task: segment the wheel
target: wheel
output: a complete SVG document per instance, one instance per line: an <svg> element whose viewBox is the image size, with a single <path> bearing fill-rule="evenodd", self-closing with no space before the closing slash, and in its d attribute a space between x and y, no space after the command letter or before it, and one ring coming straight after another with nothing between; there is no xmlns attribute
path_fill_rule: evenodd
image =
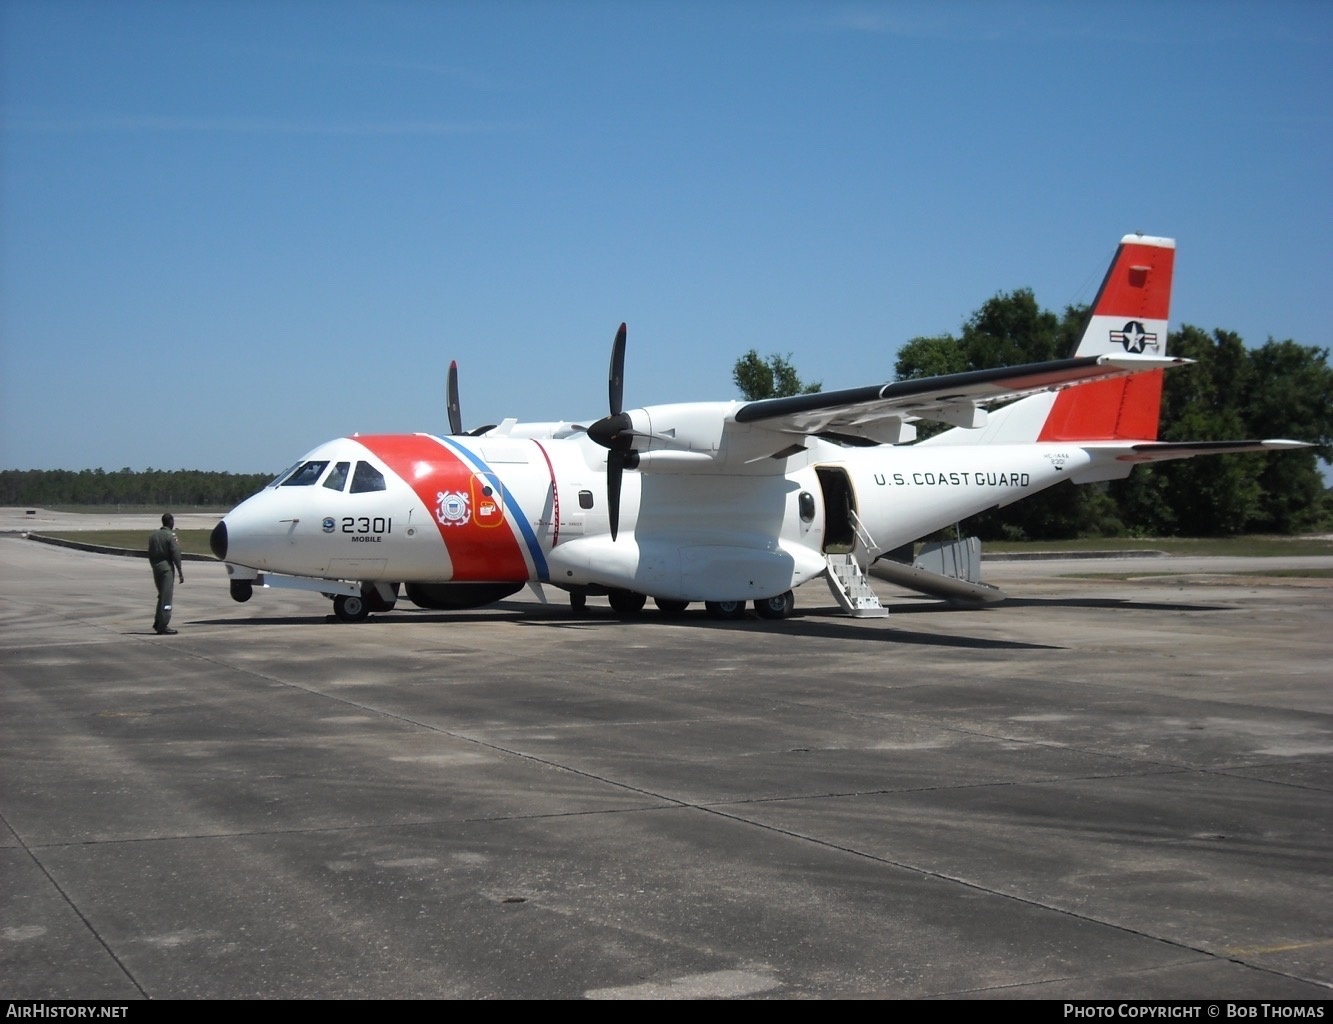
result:
<svg viewBox="0 0 1333 1024"><path fill-rule="evenodd" d="M705 606L709 615L715 619L728 620L735 620L743 617L745 613L745 601L706 601Z"/></svg>
<svg viewBox="0 0 1333 1024"><path fill-rule="evenodd" d="M654 602L657 608L665 615L671 616L678 615L684 612L689 605L689 601L672 599L654 598Z"/></svg>
<svg viewBox="0 0 1333 1024"><path fill-rule="evenodd" d="M580 591L571 591L569 595L571 610L576 613L581 613L586 609L587 601L587 593Z"/></svg>
<svg viewBox="0 0 1333 1024"><path fill-rule="evenodd" d="M235 602L243 603L251 599L253 592L253 583L249 580L234 580L230 582L230 595Z"/></svg>
<svg viewBox="0 0 1333 1024"><path fill-rule="evenodd" d="M367 603L361 596L339 595L334 598L334 614L341 621L350 623L364 621L368 616L370 611Z"/></svg>
<svg viewBox="0 0 1333 1024"><path fill-rule="evenodd" d="M641 594L625 590L614 589L608 592L608 601L612 610L619 614L626 615L636 614L642 610L646 603L646 596Z"/></svg>
<svg viewBox="0 0 1333 1024"><path fill-rule="evenodd" d="M761 618L773 620L786 618L791 614L794 608L794 596L790 590L782 594L766 599L754 601L754 608Z"/></svg>

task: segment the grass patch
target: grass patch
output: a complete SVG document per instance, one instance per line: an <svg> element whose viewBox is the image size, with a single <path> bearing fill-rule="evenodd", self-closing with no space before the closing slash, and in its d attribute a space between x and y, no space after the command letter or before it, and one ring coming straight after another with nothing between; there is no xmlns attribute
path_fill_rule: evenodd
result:
<svg viewBox="0 0 1333 1024"><path fill-rule="evenodd" d="M1146 551L1164 551L1172 555L1252 557L1296 557L1333 555L1333 539L1314 537L1243 536L1224 538L1154 538L1140 539L1118 538L1094 538L1064 541L1012 542L983 541L983 552L991 553L1116 551L1121 552Z"/></svg>
<svg viewBox="0 0 1333 1024"><path fill-rule="evenodd" d="M35 532L31 535L137 551L146 551L150 530L134 530L49 531ZM211 530L194 529L176 531L183 552L213 558L208 543Z"/></svg>

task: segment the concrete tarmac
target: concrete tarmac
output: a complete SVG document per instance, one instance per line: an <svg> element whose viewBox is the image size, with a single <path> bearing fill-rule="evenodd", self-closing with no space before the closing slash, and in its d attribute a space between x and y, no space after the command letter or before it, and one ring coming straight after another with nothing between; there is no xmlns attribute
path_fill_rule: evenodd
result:
<svg viewBox="0 0 1333 1024"><path fill-rule="evenodd" d="M698 610L619 623L598 600L578 619L558 592L458 614L398 610L354 626L334 623L319 595L271 590L233 604L220 565L191 563L176 593L175 638L152 634L153 582L142 560L71 551L5 535L0 543L0 989L6 999L256 997L724 997L1243 998L1327 1000L1333 982L1333 593L1328 582L1233 575L1276 563L1205 563L1189 578L1069 579L1063 573L1138 571L1123 561L987 564L986 573L1012 600L980 611L958 611L883 588L889 620L840 617L822 581L801 588L792 620L717 623Z"/></svg>

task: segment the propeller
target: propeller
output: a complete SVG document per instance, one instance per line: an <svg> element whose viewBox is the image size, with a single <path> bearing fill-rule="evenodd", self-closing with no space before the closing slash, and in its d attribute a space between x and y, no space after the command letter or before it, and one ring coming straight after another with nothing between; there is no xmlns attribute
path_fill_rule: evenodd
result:
<svg viewBox="0 0 1333 1024"><path fill-rule="evenodd" d="M447 386L446 390L448 422L451 436L480 436L495 428L496 424L490 424L468 431L463 430L459 397L458 370L456 359L450 363L447 379Z"/></svg>
<svg viewBox="0 0 1333 1024"><path fill-rule="evenodd" d="M456 360L450 362L447 380L447 409L449 426L451 435L459 435L463 433L462 423L459 399L458 378L458 369Z"/></svg>
<svg viewBox="0 0 1333 1024"><path fill-rule="evenodd" d="M623 410L623 376L627 329L623 322L618 329L613 345L609 371L609 415L589 425L587 431L589 438L608 450L607 471L608 516L612 541L617 537L621 495L624 469L638 467L639 455L632 448L635 435L631 418Z"/></svg>

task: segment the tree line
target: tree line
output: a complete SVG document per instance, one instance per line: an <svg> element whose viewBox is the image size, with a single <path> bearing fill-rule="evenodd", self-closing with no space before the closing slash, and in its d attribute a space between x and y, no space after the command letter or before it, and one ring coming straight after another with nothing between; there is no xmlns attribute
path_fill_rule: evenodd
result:
<svg viewBox="0 0 1333 1024"><path fill-rule="evenodd" d="M244 474L191 470L157 470L150 468L140 472L127 468L109 472L99 469L79 470L0 470L0 505L146 505L165 509L189 506L233 506L263 488L274 474Z"/></svg>
<svg viewBox="0 0 1333 1024"><path fill-rule="evenodd" d="M1286 438L1314 443L1316 448L1276 453L1225 455L1138 466L1126 480L1080 486L1064 483L1009 507L989 510L966 521L965 529L987 539L1055 539L1104 536L1215 536L1248 533L1293 534L1333 526L1333 502L1320 474L1319 460L1333 458L1333 369L1328 364L1329 349L1270 339L1260 347L1247 347L1237 333L1185 325L1169 334L1167 352L1197 361L1166 373L1159 436L1163 440L1224 440ZM1040 307L1030 289L993 296L965 322L960 333L910 339L898 352L893 379L909 379L1063 358L1074 350L1089 313L1085 305L1068 306L1061 316ZM735 363L734 381L747 400L809 391L786 357L770 356L766 362L753 349ZM945 428L936 424L920 423L919 437Z"/></svg>

